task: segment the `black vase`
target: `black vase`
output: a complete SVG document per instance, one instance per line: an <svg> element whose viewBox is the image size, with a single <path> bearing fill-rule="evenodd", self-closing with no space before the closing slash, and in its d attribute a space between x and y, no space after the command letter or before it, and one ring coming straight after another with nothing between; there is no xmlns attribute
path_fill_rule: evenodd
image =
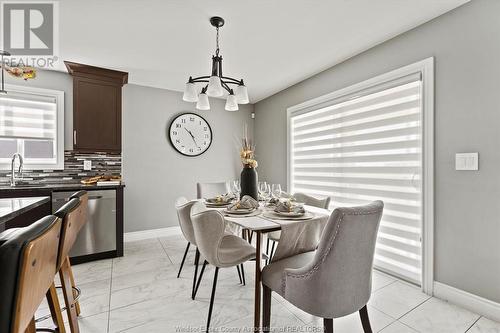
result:
<svg viewBox="0 0 500 333"><path fill-rule="evenodd" d="M244 195L248 195L252 197L258 201L258 175L255 169L256 168L244 167L241 173L240 186L241 184L241 193L240 197L242 198Z"/></svg>

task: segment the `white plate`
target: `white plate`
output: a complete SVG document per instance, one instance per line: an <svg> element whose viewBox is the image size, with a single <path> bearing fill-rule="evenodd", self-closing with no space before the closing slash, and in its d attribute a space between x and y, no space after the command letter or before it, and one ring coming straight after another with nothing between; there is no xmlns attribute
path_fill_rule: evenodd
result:
<svg viewBox="0 0 500 333"><path fill-rule="evenodd" d="M272 211L276 214L283 217L300 217L305 215L305 212L286 212Z"/></svg>
<svg viewBox="0 0 500 333"><path fill-rule="evenodd" d="M242 215L251 213L255 211L257 209L242 209L232 210L226 209L224 212L229 214Z"/></svg>
<svg viewBox="0 0 500 333"><path fill-rule="evenodd" d="M304 215L296 217L289 217L281 216L277 214L273 211L265 211L263 214L263 216L271 219L280 220L308 220L313 218L316 216L312 213L307 211L306 212Z"/></svg>

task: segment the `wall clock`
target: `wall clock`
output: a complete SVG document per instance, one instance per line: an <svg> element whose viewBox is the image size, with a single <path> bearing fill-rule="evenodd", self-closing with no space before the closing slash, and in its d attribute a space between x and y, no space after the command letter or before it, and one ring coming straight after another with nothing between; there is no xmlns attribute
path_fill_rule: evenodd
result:
<svg viewBox="0 0 500 333"><path fill-rule="evenodd" d="M210 126L206 120L197 114L191 113L184 113L175 117L171 123L169 129L169 138L172 145L178 152L186 156L197 156L203 154L210 146L212 142L212 131Z"/></svg>

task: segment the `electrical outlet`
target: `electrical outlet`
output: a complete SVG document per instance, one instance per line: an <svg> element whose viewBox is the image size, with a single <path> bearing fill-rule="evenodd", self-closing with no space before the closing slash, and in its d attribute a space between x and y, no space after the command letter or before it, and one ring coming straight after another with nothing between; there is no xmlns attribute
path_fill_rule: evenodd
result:
<svg viewBox="0 0 500 333"><path fill-rule="evenodd" d="M90 160L84 160L84 170L88 171L92 169L92 161Z"/></svg>
<svg viewBox="0 0 500 333"><path fill-rule="evenodd" d="M478 153L457 153L456 156L456 170L463 171L468 170L477 171L478 169Z"/></svg>

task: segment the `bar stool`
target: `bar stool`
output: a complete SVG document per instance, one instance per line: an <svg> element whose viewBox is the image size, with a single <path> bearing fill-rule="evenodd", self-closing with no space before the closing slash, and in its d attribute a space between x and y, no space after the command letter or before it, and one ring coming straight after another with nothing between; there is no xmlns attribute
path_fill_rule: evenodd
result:
<svg viewBox="0 0 500 333"><path fill-rule="evenodd" d="M57 264L58 248L61 230L61 219L51 215L43 218L25 228L10 229L0 234L0 266L2 270L0 277L0 332L17 333L29 333L36 332L34 315L46 295L51 307L59 308L57 297L52 297L55 292L55 287L53 282ZM61 327L65 327L62 320L56 324Z"/></svg>
<svg viewBox="0 0 500 333"><path fill-rule="evenodd" d="M63 220L62 221L61 237L59 247L59 253L56 268L60 278L65 304L65 309L67 313L69 326L72 333L78 333L79 329L77 317L80 315L80 308L78 300L81 290L76 286L68 254L75 242L79 232L83 226L87 221L87 216L88 196L86 191L81 191L72 195L69 201L57 211L53 214ZM57 318L59 311L52 313L52 309L51 312L54 322L58 320Z"/></svg>

